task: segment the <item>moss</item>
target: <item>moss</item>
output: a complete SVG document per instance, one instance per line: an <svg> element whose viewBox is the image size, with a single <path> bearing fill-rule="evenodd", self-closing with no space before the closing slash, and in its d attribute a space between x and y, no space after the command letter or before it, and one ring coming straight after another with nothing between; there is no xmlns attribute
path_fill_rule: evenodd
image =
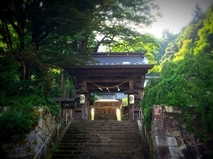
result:
<svg viewBox="0 0 213 159"><path fill-rule="evenodd" d="M28 139L23 139L25 140L19 140L17 144L21 146L22 146L26 145L28 141L26 140Z"/></svg>
<svg viewBox="0 0 213 159"><path fill-rule="evenodd" d="M35 116L38 117L42 114L39 110L39 108L35 108L34 111Z"/></svg>
<svg viewBox="0 0 213 159"><path fill-rule="evenodd" d="M37 145L37 141L35 139L32 143L33 145Z"/></svg>
<svg viewBox="0 0 213 159"><path fill-rule="evenodd" d="M28 146L28 147L25 148L27 154L30 154L32 152L32 148Z"/></svg>

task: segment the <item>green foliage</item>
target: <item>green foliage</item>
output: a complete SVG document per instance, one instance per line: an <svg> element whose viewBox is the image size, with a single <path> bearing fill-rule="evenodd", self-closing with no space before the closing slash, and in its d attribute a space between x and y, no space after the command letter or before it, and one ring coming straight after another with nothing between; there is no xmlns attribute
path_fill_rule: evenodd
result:
<svg viewBox="0 0 213 159"><path fill-rule="evenodd" d="M94 52L97 52L99 46L101 45L106 46L109 51L112 47L116 46L116 48L120 48L127 49L124 51L129 51L130 47L128 47L127 43L133 44L131 42L132 39L134 42L134 38L139 37L142 35L139 31L138 33L135 28L144 28L144 26L148 26L154 22L157 15L153 15L152 9L153 10L157 10L158 12L158 6L153 3L153 0L148 1L146 0L134 0L136 1L128 0L125 1L121 0L117 0L115 1L110 1L110 5L104 12L99 10L100 9L95 10L94 15L94 20L92 24L91 25L94 29L94 33L98 35L98 39L96 35L96 39L92 39L91 41L95 41L96 44L94 48Z"/></svg>
<svg viewBox="0 0 213 159"><path fill-rule="evenodd" d="M4 113L0 117L0 122L1 142L9 140L14 136L21 136L29 131L37 121L38 117L34 110L37 107L44 107L50 112L54 115L59 115L60 107L52 99L56 94L59 95L59 89L58 91L52 83L52 86L48 77L48 73L46 77L40 74L28 80L19 80L19 78L11 79L7 86L8 87L4 87L4 96L1 96L1 102L0 102L2 106L8 106L8 111ZM6 72L2 72L2 74L6 74Z"/></svg>
<svg viewBox="0 0 213 159"><path fill-rule="evenodd" d="M53 115L55 116L59 116L60 111L61 109L59 105L52 102L52 105L48 105L43 107Z"/></svg>
<svg viewBox="0 0 213 159"><path fill-rule="evenodd" d="M192 14L193 16L192 23L196 23L196 22L204 17L203 11L202 10L198 4L196 4L195 9L194 9Z"/></svg>
<svg viewBox="0 0 213 159"><path fill-rule="evenodd" d="M14 85L12 84L16 83L20 76L19 74L18 67L20 66L18 62L13 59L11 59L0 57L0 88L1 86L0 93L0 105L1 103L1 102L5 96L7 92L8 91L12 91L14 89Z"/></svg>
<svg viewBox="0 0 213 159"><path fill-rule="evenodd" d="M190 50L193 46L191 38L190 40L188 39L186 40L185 40L181 43L183 43L182 46L178 51L178 52L175 53L174 57L174 61L182 60L186 57L184 56L191 52Z"/></svg>
<svg viewBox="0 0 213 159"><path fill-rule="evenodd" d="M211 19L213 18L213 14L212 10L208 9L205 15L205 19L202 21L203 27L199 29L197 33L199 38L198 39L196 42L195 54L198 54L200 52L204 52L213 53L213 23Z"/></svg>
<svg viewBox="0 0 213 159"><path fill-rule="evenodd" d="M141 38L141 34L137 32L128 24L134 24L138 27L149 26L155 19L150 10L159 8L155 5L152 0L138 0L134 1L130 0L125 1L121 0L114 1L108 0L101 1L93 0L89 1L83 0L76 1L70 0L51 0L30 0L32 1L20 0L11 1L5 0L1 0L0 3L0 41L0 99L0 106L10 106L9 111L1 115L1 129L4 135L8 135L5 139L9 138L16 133L21 134L26 133L36 121L36 114L33 113L34 107L44 106L48 110L54 114L58 114L59 108L52 100L53 97L60 97L62 91L73 89L73 85L66 76L64 82L59 89L60 74L55 70L69 67L73 67L85 64L89 57L90 52L97 51L101 44L109 46L119 38L130 43L131 38L138 42L141 40L142 48L139 47L140 43L137 44L136 50L140 51L145 48L149 51L146 55L154 55L156 48L156 42L153 46L153 39L148 36ZM97 35L101 35L101 40L96 42ZM16 129L17 126L23 129Z"/></svg>
<svg viewBox="0 0 213 159"><path fill-rule="evenodd" d="M198 132L194 131L199 134L205 134L208 136L213 129L213 125L210 121L213 116L211 106L213 103L213 99L212 101L213 96L211 92L213 91L213 81L209 79L213 79L212 75L213 73L209 66L213 66L212 55L208 54L203 54L199 56L189 56L184 60L173 62L175 61L168 61L164 63L161 73L161 78L157 80L150 80L144 91L144 98L142 102L143 110L145 114L145 121L148 127L149 126L151 117L150 118L150 113L152 106L156 104L161 105L165 105L176 106L180 107L184 110L186 114L188 114L189 108L194 105L199 111L201 116L201 120L202 132ZM186 120L191 120L190 115L186 116Z"/></svg>
<svg viewBox="0 0 213 159"><path fill-rule="evenodd" d="M90 106L92 106L97 99L97 95L95 93L91 93L90 96Z"/></svg>
<svg viewBox="0 0 213 159"><path fill-rule="evenodd" d="M96 1L80 1L76 2L63 0L61 1L53 0L55 1L38 0L26 1L22 0L10 1L2 0L0 3L1 9L0 26L1 30L0 35L0 87L0 106L8 106L10 111L3 113L0 119L3 138L1 134L1 139L8 140L11 136L26 133L35 123L37 119L36 113L34 113L34 107L43 107L55 115L59 114L59 107L56 103L52 101L52 97L61 97L61 92L65 90L73 90L73 85L67 80L65 81L63 87L59 88L60 75L57 69L63 66L83 65L88 58L87 53L78 55L70 52L75 51L79 51L82 46L79 41L80 41L86 37L84 36L92 32L85 29L92 20L91 19L92 11L98 6L102 6L104 7L105 3ZM85 5L78 5L82 3Z"/></svg>
<svg viewBox="0 0 213 159"><path fill-rule="evenodd" d="M118 52L142 52L146 51L146 54L145 54L149 61L149 63L155 63L154 58L155 54L156 54L159 47L157 40L152 36L148 34L143 34L145 35L135 36L137 37L127 39L122 41L118 41L110 45L110 50L107 51Z"/></svg>
<svg viewBox="0 0 213 159"><path fill-rule="evenodd" d="M18 137L24 135L24 134L29 132L33 126L37 123L38 119L38 115L35 111L35 109L39 107L43 107L48 111L53 114L53 115L58 116L60 111L60 106L53 102L51 98L47 99L44 98L44 97L37 94L26 94L21 96L21 97L17 95L13 97L9 98L6 99L9 100L3 104L9 104L8 109L9 109L0 116L0 141L6 141L10 140L14 136Z"/></svg>
<svg viewBox="0 0 213 159"><path fill-rule="evenodd" d="M122 98L122 106L125 107L123 106L128 106L128 98L126 97L127 98Z"/></svg>
<svg viewBox="0 0 213 159"><path fill-rule="evenodd" d="M177 50L171 52L170 56L166 55L162 61L160 65L160 79L156 79L150 80L146 87L144 91L144 97L142 102L142 106L145 117L145 123L150 129L151 115L151 110L153 105L164 105L177 106L181 108L184 112L185 120L188 124L188 128L195 133L204 140L212 136L213 126L213 111L212 107L213 103L213 69L211 69L213 66L212 38L213 29L211 20L213 16L212 6L210 9L205 12L204 17L205 17L192 22L182 30L182 32L168 46L167 51L171 49L171 45L174 44ZM191 114L190 110L192 106L196 110L199 115L199 119L195 121L191 118Z"/></svg>
<svg viewBox="0 0 213 159"><path fill-rule="evenodd" d="M8 140L15 136L18 137L28 132L31 128L33 124L35 124L36 119L31 113L19 112L11 110L8 111L4 113L0 116L0 141L8 141Z"/></svg>
<svg viewBox="0 0 213 159"><path fill-rule="evenodd" d="M173 40L177 37L177 35L172 33L170 30L166 29L165 28L162 32L162 39L156 39L156 40L159 44L158 52L159 53L155 54L155 56L154 60L158 62L158 64L161 60L162 59L163 59L168 56L171 52L171 50L175 50L172 48L173 49L168 49L168 46L171 42L171 47L174 47L175 49L174 45L172 45Z"/></svg>
<svg viewBox="0 0 213 159"><path fill-rule="evenodd" d="M164 42L168 43L167 44L175 39L177 35L173 34L169 29L164 29L162 32L162 38L164 41Z"/></svg>

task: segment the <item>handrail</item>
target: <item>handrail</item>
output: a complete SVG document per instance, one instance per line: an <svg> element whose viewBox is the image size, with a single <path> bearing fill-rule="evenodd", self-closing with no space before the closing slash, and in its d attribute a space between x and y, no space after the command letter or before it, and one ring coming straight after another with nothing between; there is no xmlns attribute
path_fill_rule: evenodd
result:
<svg viewBox="0 0 213 159"><path fill-rule="evenodd" d="M148 152L148 149L146 141L146 135L144 134L145 132L144 131L144 127L143 129L144 125L142 124L143 120L144 116L143 118L142 108L140 108L140 113L141 117L139 121L138 119L137 122L139 130L141 137L141 141L143 146L144 152L144 158L150 158L150 156Z"/></svg>
<svg viewBox="0 0 213 159"><path fill-rule="evenodd" d="M49 140L52 135L52 134L56 129L58 126L58 124L55 124L55 126L53 130L43 144L38 151L33 159L37 159L36 158L39 154L43 148L46 144L48 140ZM67 111L65 114L66 120L65 118L66 125L67 123ZM57 138L58 138L58 131L57 133ZM64 122L63 118L62 119ZM57 139L57 140L58 140L58 139Z"/></svg>
<svg viewBox="0 0 213 159"><path fill-rule="evenodd" d="M48 137L41 147L38 151L34 158L35 159L36 159L36 158L40 152L46 144L49 139L50 138L52 134L55 130L57 128L56 124L54 129Z"/></svg>

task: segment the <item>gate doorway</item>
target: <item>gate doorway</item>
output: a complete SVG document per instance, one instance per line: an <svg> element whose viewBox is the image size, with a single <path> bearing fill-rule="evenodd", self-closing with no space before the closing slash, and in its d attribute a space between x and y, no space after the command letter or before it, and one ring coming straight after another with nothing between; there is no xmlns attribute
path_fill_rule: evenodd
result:
<svg viewBox="0 0 213 159"><path fill-rule="evenodd" d="M105 115L110 115L105 112L113 112L119 109L122 105L115 103L111 106L112 103L106 101L101 103L99 100L94 106L90 104L90 99L91 93L124 93L127 97L128 119L132 120L136 120L141 118L140 113L141 112L140 103L142 99L142 94L144 86L145 76L149 69L153 68L153 64L148 64L148 61L143 52L141 53L122 52L120 53L95 53L91 55L90 59L86 65L73 68L69 67L63 68L69 73L72 78L76 92L76 96L80 99L78 104L74 111L75 115L74 114L75 118L88 119L86 120L92 119L92 111L99 113L105 113ZM96 118L99 116L96 114ZM95 121L95 115L94 118Z"/></svg>

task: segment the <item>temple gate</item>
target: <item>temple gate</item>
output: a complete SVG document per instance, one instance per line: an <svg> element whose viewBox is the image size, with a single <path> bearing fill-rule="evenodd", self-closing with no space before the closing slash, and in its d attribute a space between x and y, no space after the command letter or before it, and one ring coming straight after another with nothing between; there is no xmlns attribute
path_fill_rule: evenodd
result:
<svg viewBox="0 0 213 159"><path fill-rule="evenodd" d="M140 118L140 108L139 106L142 99L142 94L144 86L145 76L149 69L153 68L153 64L148 64L148 61L143 52L141 53L123 52L121 53L95 53L91 55L91 59L85 66L81 66L73 68L64 68L69 73L72 78L76 92L76 95L81 99L74 111L76 113L74 118L89 119L90 115L90 103L89 101L91 93L110 92L108 93L118 93L118 92L126 94L128 98L128 109L129 119L135 120Z"/></svg>

